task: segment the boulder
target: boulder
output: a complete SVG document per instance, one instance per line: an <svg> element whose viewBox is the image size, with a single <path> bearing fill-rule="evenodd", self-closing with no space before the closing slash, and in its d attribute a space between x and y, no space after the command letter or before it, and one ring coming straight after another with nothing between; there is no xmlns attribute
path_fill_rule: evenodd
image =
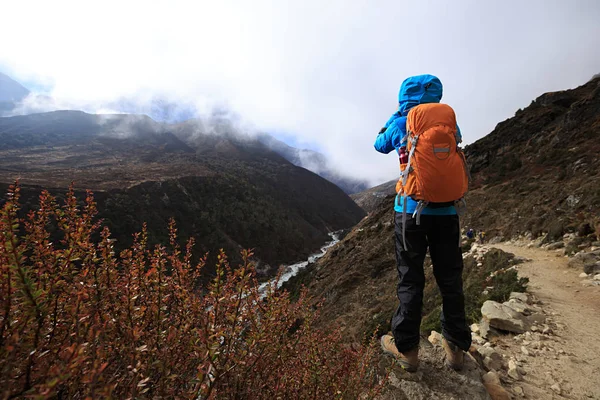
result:
<svg viewBox="0 0 600 400"><path fill-rule="evenodd" d="M501 330L516 333L522 333L526 331L526 323L524 319L524 316L510 307L494 301L488 300L482 305L481 312L484 320L488 322L491 327Z"/></svg>
<svg viewBox="0 0 600 400"><path fill-rule="evenodd" d="M600 262L600 250L596 250L591 252L581 252L574 255L569 261L568 265L573 268L579 269L583 269L587 274L593 273L596 271L600 272L600 266L596 263Z"/></svg>
<svg viewBox="0 0 600 400"><path fill-rule="evenodd" d="M600 273L600 261L597 262L592 264L592 263L584 265L584 267L583 268L585 273L590 274L596 274Z"/></svg>

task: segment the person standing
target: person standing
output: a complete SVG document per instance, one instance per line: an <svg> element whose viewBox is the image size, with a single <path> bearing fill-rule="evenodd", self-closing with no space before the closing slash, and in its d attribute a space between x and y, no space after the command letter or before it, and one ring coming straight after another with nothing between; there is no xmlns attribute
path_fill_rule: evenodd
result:
<svg viewBox="0 0 600 400"><path fill-rule="evenodd" d="M442 344L446 353L446 365L457 370L462 369L465 353L471 345L471 333L466 321L462 278L463 262L460 246L460 226L457 211L468 186L468 174L464 156L458 145L462 140L453 109L441 102L443 89L441 81L433 75L420 75L407 78L402 84L399 93L399 107L378 134L374 147L379 152L387 154L394 150L399 154L401 177L396 187L397 195L395 201L395 244L398 275L397 296L400 303L391 320L391 333L381 337L381 344L384 352L393 355L404 369L413 372L417 370L419 363L418 353L425 278L423 265L428 248L432 261L434 275L443 299L441 318L443 339Z"/></svg>

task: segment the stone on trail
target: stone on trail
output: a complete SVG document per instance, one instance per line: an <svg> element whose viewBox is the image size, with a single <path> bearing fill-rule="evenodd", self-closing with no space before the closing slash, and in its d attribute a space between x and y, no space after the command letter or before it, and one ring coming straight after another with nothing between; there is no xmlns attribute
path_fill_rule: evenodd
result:
<svg viewBox="0 0 600 400"><path fill-rule="evenodd" d="M495 370L497 371L501 369L503 365L503 358L501 354L491 347L482 346L477 349L477 351L481 357L483 366L489 371Z"/></svg>
<svg viewBox="0 0 600 400"><path fill-rule="evenodd" d="M429 335L428 340L432 345L436 346L440 346L443 338L441 334L433 330L432 329L430 336Z"/></svg>
<svg viewBox="0 0 600 400"><path fill-rule="evenodd" d="M524 316L510 307L488 299L483 305L481 309L482 317L488 322L490 326L501 330L516 333L522 333L526 331L526 322L525 324Z"/></svg>
<svg viewBox="0 0 600 400"><path fill-rule="evenodd" d="M579 276L579 278L587 278L588 276L589 275L584 272L582 272Z"/></svg>
<svg viewBox="0 0 600 400"><path fill-rule="evenodd" d="M508 301L503 303L503 305L510 307L510 308L519 313L527 315L531 312L531 308L527 306L527 304L523 302L516 300L512 299Z"/></svg>
<svg viewBox="0 0 600 400"><path fill-rule="evenodd" d="M548 245L546 247L547 250L554 250L562 248L566 247L565 246L564 242L560 241L556 242L555 242Z"/></svg>
<svg viewBox="0 0 600 400"><path fill-rule="evenodd" d="M485 339L491 339L491 338L496 336L500 336L500 332L499 332L494 328L490 327L488 320L482 319L479 324L480 328L480 336Z"/></svg>
<svg viewBox="0 0 600 400"><path fill-rule="evenodd" d="M509 298L509 300L515 300L519 301L523 303L529 304L530 302L530 297L527 293L519 292L511 292Z"/></svg>
<svg viewBox="0 0 600 400"><path fill-rule="evenodd" d="M518 371L518 367L515 361L511 359L508 364L508 376L515 380L520 380L521 376Z"/></svg>
<svg viewBox="0 0 600 400"><path fill-rule="evenodd" d="M514 393L520 397L524 397L525 395L523 388L519 386L517 386L513 388Z"/></svg>

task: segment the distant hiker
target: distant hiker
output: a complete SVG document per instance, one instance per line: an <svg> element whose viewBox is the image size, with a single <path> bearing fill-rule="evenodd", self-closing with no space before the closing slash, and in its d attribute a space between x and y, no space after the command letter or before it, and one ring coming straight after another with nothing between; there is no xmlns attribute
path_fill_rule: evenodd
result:
<svg viewBox="0 0 600 400"><path fill-rule="evenodd" d="M480 231L479 234L479 240L480 244L484 244L485 238L485 233L484 231Z"/></svg>
<svg viewBox="0 0 600 400"><path fill-rule="evenodd" d="M473 239L475 235L475 233L473 229L471 228L467 231L466 235L468 239Z"/></svg>
<svg viewBox="0 0 600 400"><path fill-rule="evenodd" d="M423 264L428 247L433 265L433 272L443 298L443 310L441 316L443 340L447 365L457 370L462 368L464 353L471 345L471 333L466 322L462 279L463 261L459 244L461 235L457 208L467 190L468 181L464 156L458 145L461 141L461 134L452 107L440 103L442 95L442 84L437 77L430 75L409 77L402 83L399 94L399 107L379 133L374 146L377 151L386 154L396 150L400 159L400 179L396 186L395 215L395 242L398 277L397 294L400 304L392 318L391 325L392 335L384 335L380 340L384 351L395 356L402 367L411 372L416 371L419 363L418 354L421 318L425 280Z"/></svg>

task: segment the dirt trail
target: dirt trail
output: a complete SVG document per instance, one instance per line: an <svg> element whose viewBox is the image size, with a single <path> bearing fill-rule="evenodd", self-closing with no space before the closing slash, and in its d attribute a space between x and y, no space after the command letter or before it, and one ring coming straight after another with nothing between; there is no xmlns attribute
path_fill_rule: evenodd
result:
<svg viewBox="0 0 600 400"><path fill-rule="evenodd" d="M495 244L491 246L531 260L518 266L519 275L530 278L529 291L542 301L542 307L550 315L555 335L552 341L552 352L540 352L535 356L527 357L525 369L527 373L522 382L514 383L523 388L526 398L535 399L600 399L600 286L584 287L579 276L582 271L567 267L568 259L556 252L535 248L522 247L511 244ZM518 354L521 346L507 338L502 345Z"/></svg>

